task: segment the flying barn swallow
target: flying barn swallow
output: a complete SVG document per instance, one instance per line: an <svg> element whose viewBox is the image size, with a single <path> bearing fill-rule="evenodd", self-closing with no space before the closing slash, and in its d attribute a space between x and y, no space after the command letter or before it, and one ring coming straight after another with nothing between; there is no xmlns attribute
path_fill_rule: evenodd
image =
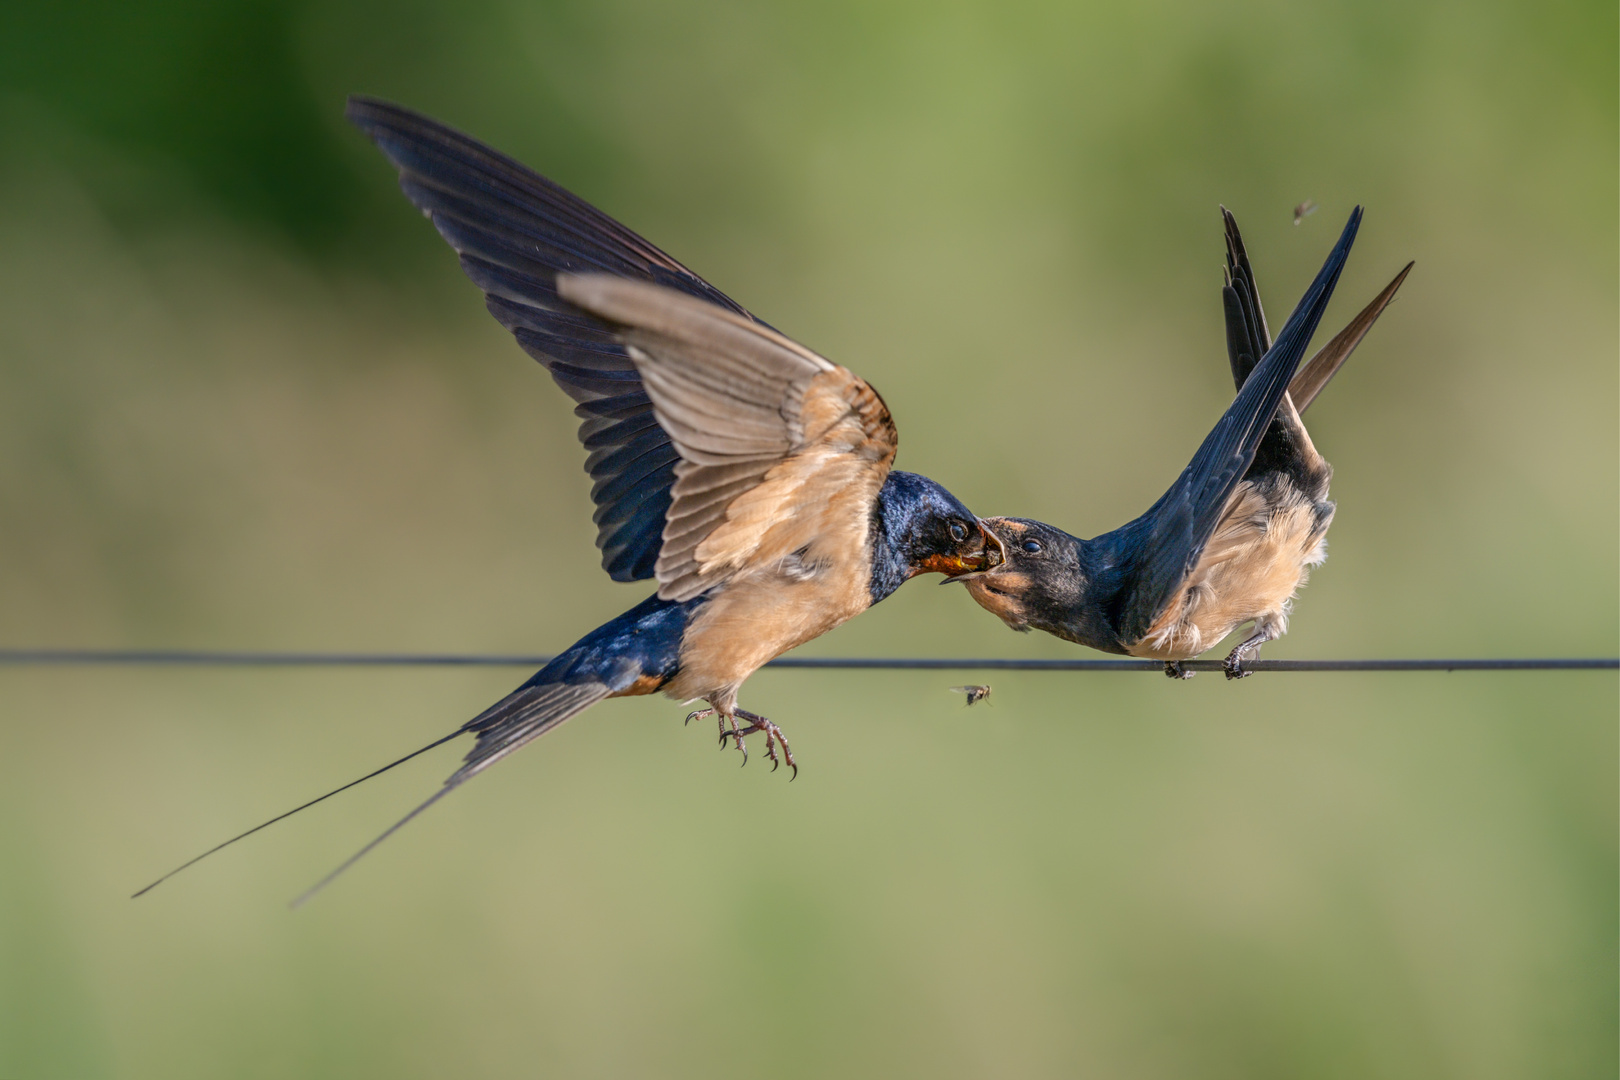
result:
<svg viewBox="0 0 1620 1080"><path fill-rule="evenodd" d="M1228 253L1223 294L1229 358L1238 394L1174 485L1145 514L1115 531L1086 541L1039 521L1014 518L985 519L1006 545L1004 564L964 582L976 601L1016 630L1038 629L1102 651L1160 659L1172 677L1190 677L1179 663L1204 651L1247 622L1254 631L1230 653L1223 666L1228 679L1246 676L1242 664L1286 629L1291 601L1311 567L1325 559L1325 536L1336 507L1327 497L1332 468L1318 454L1299 417L1364 337L1412 269L1409 263L1381 294L1302 369L1296 370L1333 290L1362 218L1357 207L1325 264L1274 343L1270 337L1251 267L1235 219L1223 208Z"/></svg>
<svg viewBox="0 0 1620 1080"><path fill-rule="evenodd" d="M657 580L657 593L579 640L511 693L440 740L361 779L365 780L464 733L475 740L463 763L436 793L305 894L304 900L441 797L515 750L605 698L663 693L680 701L706 700L720 727L746 759L745 736L760 732L772 764L799 768L778 725L737 705L740 685L765 662L836 627L924 572L956 577L985 571L1002 557L1000 544L948 490L924 476L892 469L898 433L881 396L861 378L773 330L647 241L545 178L448 127L389 103L354 96L346 112L399 170L401 188L451 245L494 316L577 403L604 569L617 581Z"/></svg>

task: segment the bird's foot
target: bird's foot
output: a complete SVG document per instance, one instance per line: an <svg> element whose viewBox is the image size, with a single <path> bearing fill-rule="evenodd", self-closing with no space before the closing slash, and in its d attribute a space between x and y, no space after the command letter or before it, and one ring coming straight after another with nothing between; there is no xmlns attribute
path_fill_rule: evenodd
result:
<svg viewBox="0 0 1620 1080"><path fill-rule="evenodd" d="M1180 661L1164 661L1164 674L1171 679L1183 680L1193 678L1196 672L1185 669Z"/></svg>
<svg viewBox="0 0 1620 1080"><path fill-rule="evenodd" d="M746 722L748 726L736 729L736 741L741 748L743 737L758 732L764 732L767 758L772 762L772 772L785 763L792 771L792 779L796 779L798 768L788 743L779 727L765 717L740 709L734 709L734 715ZM779 744L781 756L776 752Z"/></svg>
<svg viewBox="0 0 1620 1080"><path fill-rule="evenodd" d="M1245 644L1240 644L1223 660L1223 669L1226 679L1231 680L1249 677L1253 672L1244 669L1242 665L1246 661L1252 659L1259 650L1259 645L1250 647Z"/></svg>
<svg viewBox="0 0 1620 1080"><path fill-rule="evenodd" d="M736 736L736 727L735 720L729 718L724 714L711 707L697 710L689 713L684 723L688 724L695 719L703 719L712 716L717 716L719 740L720 745L723 749L728 739ZM738 748L743 754L743 764L746 764L747 754L746 749L738 738ZM730 719L730 725L728 729L728 719Z"/></svg>
<svg viewBox="0 0 1620 1080"><path fill-rule="evenodd" d="M1274 621L1256 622L1254 633L1237 645L1223 662L1223 670L1228 680L1248 677L1254 672L1244 669L1243 665L1258 658L1262 645L1280 636L1282 631L1282 624Z"/></svg>

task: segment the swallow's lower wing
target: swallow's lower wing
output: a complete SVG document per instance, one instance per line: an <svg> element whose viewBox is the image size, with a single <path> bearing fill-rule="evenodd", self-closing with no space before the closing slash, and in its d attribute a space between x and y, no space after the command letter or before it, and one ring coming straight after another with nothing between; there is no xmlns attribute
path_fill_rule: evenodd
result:
<svg viewBox="0 0 1620 1080"><path fill-rule="evenodd" d="M564 275L558 280L562 297L615 324L641 374L659 420L682 455L656 569L663 599L688 600L746 568L796 555L812 562L821 543L865 544L871 504L889 471L897 445L897 433L882 398L860 378L757 322L673 291L606 275Z"/></svg>
<svg viewBox="0 0 1620 1080"><path fill-rule="evenodd" d="M603 567L617 581L652 578L673 484L677 452L655 419L639 374L612 327L559 299L555 286L558 272L599 272L659 284L750 318L742 308L653 245L556 184L461 133L397 105L358 96L349 100L347 117L369 135L399 171L402 189L459 255L464 272L486 293L488 309L578 404L579 436L588 451Z"/></svg>
<svg viewBox="0 0 1620 1080"><path fill-rule="evenodd" d="M1276 339L1174 485L1144 516L1120 531L1136 538L1134 558L1136 571L1120 608L1119 631L1122 642L1130 643L1141 639L1185 581L1218 523L1232 493L1248 467L1280 403L1326 307L1355 238L1362 211L1357 207L1324 265Z"/></svg>

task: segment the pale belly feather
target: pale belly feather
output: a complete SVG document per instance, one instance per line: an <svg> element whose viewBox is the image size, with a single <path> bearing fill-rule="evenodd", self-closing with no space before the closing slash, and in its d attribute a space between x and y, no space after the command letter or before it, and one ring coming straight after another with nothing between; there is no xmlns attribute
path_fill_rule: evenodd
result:
<svg viewBox="0 0 1620 1080"><path fill-rule="evenodd" d="M1141 640L1128 648L1130 655L1170 661L1190 658L1208 649L1245 622L1274 626L1279 633L1285 628L1292 599L1308 577L1309 568L1325 559L1325 535L1329 521L1320 518L1313 503L1294 491L1278 505L1269 506L1253 486L1245 482L1234 495L1232 504L1188 579L1188 585Z"/></svg>

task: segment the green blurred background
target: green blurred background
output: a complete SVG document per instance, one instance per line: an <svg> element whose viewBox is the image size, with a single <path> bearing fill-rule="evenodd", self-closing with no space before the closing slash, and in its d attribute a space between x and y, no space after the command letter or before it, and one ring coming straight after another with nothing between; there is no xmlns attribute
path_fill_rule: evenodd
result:
<svg viewBox="0 0 1620 1080"><path fill-rule="evenodd" d="M426 110L525 160L627 222L784 330L864 374L885 393L905 436L899 464L937 476L979 512L1036 515L1088 536L1133 517L1164 489L1230 396L1219 318L1219 202L1240 215L1275 319L1300 293L1354 201L1369 214L1328 322L1336 329L1409 258L1418 262L1404 293L1309 418L1337 474L1333 550L1270 656L1614 655L1617 643L1617 75L1613 2L1101 3L379 3L372 0L24 4L0 6L0 645L549 652L645 595L599 573L570 404L495 324L379 155L340 119L345 94L364 90ZM744 700L784 724L806 769L797 784L738 763L662 699L608 703L460 791L304 911L283 903L438 784L457 756L447 748L240 845L134 903L128 892L208 844L441 734L520 680L515 671L0 670L0 1077L828 1076L1601 1077L1616 1073L1617 689L1613 674L1283 675L1177 684L1144 675L998 674L992 706L963 709L953 673L762 673ZM919 583L804 651L819 654L1078 656L1055 638L1013 636L959 593ZM1289 209L1309 197L1323 209L1295 228Z"/></svg>

